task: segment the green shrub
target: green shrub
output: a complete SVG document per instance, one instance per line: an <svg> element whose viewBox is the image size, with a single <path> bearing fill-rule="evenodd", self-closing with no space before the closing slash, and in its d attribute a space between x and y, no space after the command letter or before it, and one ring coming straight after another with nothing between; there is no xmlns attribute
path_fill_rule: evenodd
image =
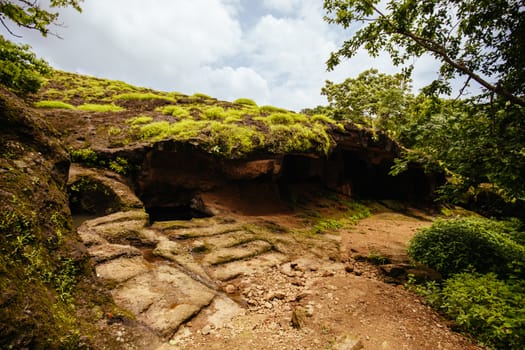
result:
<svg viewBox="0 0 525 350"><path fill-rule="evenodd" d="M60 109L71 109L71 110L75 109L75 106L71 105L71 104L60 101L56 101L42 100L44 101L39 101L35 103L35 107L39 108Z"/></svg>
<svg viewBox="0 0 525 350"><path fill-rule="evenodd" d="M200 134L206 129L206 126L210 123L207 121L196 121L192 119L185 119L180 121L172 123L169 128L166 135L171 136L175 139L180 140L186 140L197 137Z"/></svg>
<svg viewBox="0 0 525 350"><path fill-rule="evenodd" d="M221 107L211 107L206 109L205 109L202 116L206 119L213 120L224 120L228 115L226 111Z"/></svg>
<svg viewBox="0 0 525 350"><path fill-rule="evenodd" d="M244 105L257 107L257 103L254 101L250 99L246 98L240 98L236 100L232 103Z"/></svg>
<svg viewBox="0 0 525 350"><path fill-rule="evenodd" d="M117 173L124 175L128 175L131 169L130 165L126 159L120 157L116 157L116 159L109 162L109 168Z"/></svg>
<svg viewBox="0 0 525 350"><path fill-rule="evenodd" d="M487 219L470 217L452 220L437 220L430 228L426 228L417 233L411 241L408 250L410 257L438 271L446 277L456 273L477 271L481 273L494 272L502 276L512 275L525 276L525 248L510 237L508 224Z"/></svg>
<svg viewBox="0 0 525 350"><path fill-rule="evenodd" d="M155 122L142 126L140 130L141 130L141 136L143 139L147 139L156 137L157 138L161 138L169 135L170 124L166 121L158 121L160 122Z"/></svg>
<svg viewBox="0 0 525 350"><path fill-rule="evenodd" d="M73 162L82 163L91 166L96 166L98 163L98 158L96 152L89 148L85 148L83 149L70 149L69 152L71 157L71 161Z"/></svg>
<svg viewBox="0 0 525 350"><path fill-rule="evenodd" d="M317 222L311 229L312 233L321 234L326 232L327 231L335 231L343 227L344 225L342 222L336 219L322 219L318 221Z"/></svg>
<svg viewBox="0 0 525 350"><path fill-rule="evenodd" d="M171 115L175 117L188 117L190 116L190 112L186 109L182 107L174 105L168 105L166 106L160 107L156 109L158 111L165 115Z"/></svg>
<svg viewBox="0 0 525 350"><path fill-rule="evenodd" d="M275 113L273 112L282 113L289 113L289 111L285 109L269 105L265 105L267 106L262 106L259 108L261 113Z"/></svg>
<svg viewBox="0 0 525 350"><path fill-rule="evenodd" d="M270 147L272 152L279 153L302 152L318 152L327 154L334 143L324 128L318 125L296 124L286 125L278 124L270 125L271 144Z"/></svg>
<svg viewBox="0 0 525 350"><path fill-rule="evenodd" d="M153 118L149 116L136 116L138 117L131 118L126 120L126 124L128 124L132 126L142 125L147 124L153 121Z"/></svg>
<svg viewBox="0 0 525 350"><path fill-rule="evenodd" d="M522 349L525 342L525 282L521 281L502 281L497 279L496 275L492 273L485 275L463 273L446 280L441 295L441 304L440 309L455 320L462 329L474 335L486 344L497 349Z"/></svg>
<svg viewBox="0 0 525 350"><path fill-rule="evenodd" d="M126 93L113 96L114 101L115 100L156 100L154 99L160 100L164 100L170 102L176 102L176 100L172 97L156 94L151 92L147 93L132 92L130 93Z"/></svg>
<svg viewBox="0 0 525 350"><path fill-rule="evenodd" d="M118 128L119 127L110 126L107 131L108 136L112 137L113 136L121 135L122 133L122 129Z"/></svg>
<svg viewBox="0 0 525 350"><path fill-rule="evenodd" d="M225 124L218 122L211 122L209 125L210 138L212 141L213 145L211 150L215 153L230 157L240 156L251 152L262 143L262 135L259 134L254 130L248 127L244 127L233 124Z"/></svg>
<svg viewBox="0 0 525 350"><path fill-rule="evenodd" d="M126 109L125 108L112 104L84 104L77 107L78 110L93 112L116 112L123 111Z"/></svg>
<svg viewBox="0 0 525 350"><path fill-rule="evenodd" d="M200 99L213 99L212 97L203 93L195 93L190 97L192 97Z"/></svg>
<svg viewBox="0 0 525 350"><path fill-rule="evenodd" d="M273 113L268 116L267 119L270 124L275 124L288 125L293 124L297 122L295 115L290 113L282 113L278 112L280 113ZM306 122L306 117L305 120Z"/></svg>
<svg viewBox="0 0 525 350"><path fill-rule="evenodd" d="M43 81L42 77L49 74L51 70L50 66L43 60L37 58L28 45L17 45L7 40L0 34L0 84L1 84L20 94L35 93L38 91ZM7 11L3 9L10 6L14 8L16 6L2 2L2 12Z"/></svg>
<svg viewBox="0 0 525 350"><path fill-rule="evenodd" d="M310 117L311 122L312 121L318 123L330 124L335 126L340 130L345 132L345 128L343 124L333 119L328 116L321 114L315 114Z"/></svg>

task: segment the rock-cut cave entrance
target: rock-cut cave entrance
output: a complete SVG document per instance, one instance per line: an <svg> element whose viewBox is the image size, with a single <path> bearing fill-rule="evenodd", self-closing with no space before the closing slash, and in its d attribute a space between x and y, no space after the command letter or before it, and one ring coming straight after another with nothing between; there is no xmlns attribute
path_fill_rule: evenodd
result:
<svg viewBox="0 0 525 350"><path fill-rule="evenodd" d="M204 218L214 216L210 211L199 208L193 205L193 203L190 203L186 205L172 206L146 206L146 211L150 218L150 223L161 221L184 220L190 220L194 218Z"/></svg>
<svg viewBox="0 0 525 350"><path fill-rule="evenodd" d="M190 220L194 218L204 218L213 216L213 213L206 206L198 194L193 191L185 191L170 189L165 187L160 192L154 193L143 193L141 199L150 218L150 222L178 220Z"/></svg>
<svg viewBox="0 0 525 350"><path fill-rule="evenodd" d="M136 180L135 185L136 194L143 203L152 223L156 221L187 220L194 218L202 218L214 216L212 212L204 203L200 196L204 185L201 180L204 173L208 176L213 173L210 168L209 161L198 152L169 150L154 150L148 153L142 166L142 171Z"/></svg>

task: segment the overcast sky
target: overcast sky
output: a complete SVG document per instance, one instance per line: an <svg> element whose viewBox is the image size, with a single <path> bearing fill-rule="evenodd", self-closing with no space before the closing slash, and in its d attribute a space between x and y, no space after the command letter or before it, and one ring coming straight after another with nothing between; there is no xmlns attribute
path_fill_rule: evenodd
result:
<svg viewBox="0 0 525 350"><path fill-rule="evenodd" d="M326 79L338 82L373 67L385 73L400 72L392 66L388 57L372 60L364 53L344 63L333 72L327 72L325 63L329 56L353 32L323 22L322 0L86 0L82 5L83 10L80 14L70 9L61 10L60 20L65 26L52 29L63 38L41 38L37 32L26 32L12 26L13 31L24 36L20 39L13 38L3 31L3 35L11 40L30 44L35 52L57 69L125 81L132 84L167 91L176 91L191 95L196 92L204 93L220 99L231 101L241 97L251 98L261 105L269 104L295 110L327 103L320 91ZM431 59L421 59L416 62L414 85L416 90L432 80L438 67Z"/></svg>

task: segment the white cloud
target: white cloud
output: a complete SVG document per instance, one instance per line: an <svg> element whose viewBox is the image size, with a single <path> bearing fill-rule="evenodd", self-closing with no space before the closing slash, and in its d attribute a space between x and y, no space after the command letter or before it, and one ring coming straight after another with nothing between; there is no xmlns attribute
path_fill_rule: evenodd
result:
<svg viewBox="0 0 525 350"><path fill-rule="evenodd" d="M185 84L193 89L192 92L200 92L225 100L231 101L243 97L254 99L258 104L267 104L269 100L269 87L267 81L251 68L245 67L232 68L228 66L219 68L203 67L193 76L185 81Z"/></svg>
<svg viewBox="0 0 525 350"><path fill-rule="evenodd" d="M279 17L269 14L261 17L254 27L245 34L244 54L247 60L257 72L269 82L271 103L296 110L306 107L324 103L324 99L320 95L320 90L327 76L325 69L325 62L330 52L336 48L335 37L327 24L323 22L320 2L308 0L300 2L301 7L296 8L296 17Z"/></svg>
<svg viewBox="0 0 525 350"><path fill-rule="evenodd" d="M263 4L268 10L284 13L291 13L297 9L301 2L301 0L264 0Z"/></svg>
<svg viewBox="0 0 525 350"><path fill-rule="evenodd" d="M61 11L61 21L67 26L56 29L64 39L49 37L44 39L34 32L24 33L23 41L32 45L38 55L60 69L126 81L132 84L168 91L179 91L185 93L202 92L222 99L233 100L242 97L252 98L260 104L270 104L296 110L326 103L320 92L325 80L341 81L350 76L354 77L366 69L375 67L386 73L393 73L400 70L392 67L389 58L385 56L373 61L364 53L360 53L349 62L344 62L332 72L326 72L325 63L331 52L337 49L349 33L322 21L323 13L322 2L315 0L265 0L259 3L248 0L158 0L147 2L140 0L84 1L82 14L70 9ZM429 74L431 61L421 60L421 68L416 76L419 83Z"/></svg>

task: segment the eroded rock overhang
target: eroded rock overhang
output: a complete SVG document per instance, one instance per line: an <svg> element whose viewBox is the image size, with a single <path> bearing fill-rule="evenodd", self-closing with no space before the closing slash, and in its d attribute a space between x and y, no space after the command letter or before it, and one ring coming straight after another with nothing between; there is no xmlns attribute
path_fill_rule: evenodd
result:
<svg viewBox="0 0 525 350"><path fill-rule="evenodd" d="M213 210L207 201L216 201L215 206L241 205L245 202L258 201L262 207L274 206L278 207L283 195L287 193L289 187L299 184L309 184L321 186L327 189L359 199L390 199L417 202L429 202L436 186L440 180L440 176L426 174L420 166L413 164L402 174L395 176L388 175L395 160L399 155L399 146L385 136L376 140L363 140L363 136L342 137L335 149L329 155L309 154L254 154L242 159L227 159L207 153L192 145L168 141L158 142L143 153L140 169L132 179L134 189L137 195L143 202L147 210L154 218L177 212L178 218L191 217L200 217L213 215Z"/></svg>

